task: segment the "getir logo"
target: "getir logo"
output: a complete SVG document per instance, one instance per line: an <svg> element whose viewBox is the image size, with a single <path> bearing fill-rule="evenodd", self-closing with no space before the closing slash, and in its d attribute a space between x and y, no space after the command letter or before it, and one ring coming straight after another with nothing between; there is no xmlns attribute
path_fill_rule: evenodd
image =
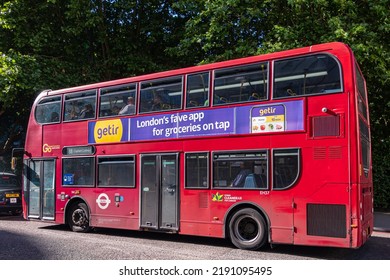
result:
<svg viewBox="0 0 390 280"><path fill-rule="evenodd" d="M119 119L114 119L116 120L112 120L98 121L93 123L89 123L89 142L99 143L120 142L123 140L122 137L124 133L124 126L121 120ZM90 140L92 140L90 136L93 130L93 141Z"/></svg>

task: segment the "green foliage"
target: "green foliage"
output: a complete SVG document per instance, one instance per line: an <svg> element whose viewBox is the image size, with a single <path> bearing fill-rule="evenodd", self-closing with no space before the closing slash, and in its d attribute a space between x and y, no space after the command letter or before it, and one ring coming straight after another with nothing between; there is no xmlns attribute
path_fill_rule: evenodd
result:
<svg viewBox="0 0 390 280"><path fill-rule="evenodd" d="M373 170L374 174L374 200L376 208L390 209L390 178L389 174L390 166L390 154L387 152L390 151L390 142L388 137L386 140L378 141L373 141L373 160L374 166Z"/></svg>
<svg viewBox="0 0 390 280"><path fill-rule="evenodd" d="M267 4L257 1L230 0L226 1L220 0L214 1L202 0L200 1L178 1L175 6L180 11L184 13L190 6L193 10L191 17L186 23L186 32L179 45L169 50L184 58L189 55L196 57L198 63L204 63L229 59L255 54L259 46L263 40L266 32L269 28L267 18Z"/></svg>
<svg viewBox="0 0 390 280"><path fill-rule="evenodd" d="M0 53L0 99L2 103L2 109L16 109L15 113L18 117L30 110L26 107L25 100L30 101L33 97L32 95L25 92L30 90L32 85L37 86L36 81L40 76L40 71L35 59L27 55L23 55L12 50L9 50L8 54Z"/></svg>
<svg viewBox="0 0 390 280"><path fill-rule="evenodd" d="M110 0L68 0L64 1L50 0L15 0L11 1L0 1L0 70L0 119L2 128L12 127L15 122L19 122L25 126L34 97L42 90L62 88L168 69L186 65L175 59L164 50L177 44L184 31L185 16L178 13L173 9L172 1L150 0L152 1ZM10 139L14 139L19 132L2 129L0 133L0 156L12 147Z"/></svg>

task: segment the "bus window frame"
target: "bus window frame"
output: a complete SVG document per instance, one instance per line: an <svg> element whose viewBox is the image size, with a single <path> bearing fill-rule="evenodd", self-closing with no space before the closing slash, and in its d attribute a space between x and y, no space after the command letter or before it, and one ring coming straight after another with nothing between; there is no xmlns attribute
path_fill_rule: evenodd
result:
<svg viewBox="0 0 390 280"><path fill-rule="evenodd" d="M210 187L210 152L206 151L199 151L191 152L185 152L184 155L184 170L185 168L184 175L184 187L185 189L198 190L202 190L209 189ZM206 179L206 186L195 187L193 186L187 186L187 155L192 155L197 155L202 154L206 155L206 160L207 164L206 169L207 174Z"/></svg>
<svg viewBox="0 0 390 280"><path fill-rule="evenodd" d="M99 119L112 118L119 117L132 116L137 114L137 108L138 94L139 83L137 82L133 82L129 83L117 85L99 88L98 109L98 114L96 114ZM117 114L105 115L101 115L102 109L102 97L105 97L115 95L123 94L127 92L133 93L134 90L134 113L130 114L119 114L119 111L124 108L127 104L127 99L132 96L131 95L127 97L126 102L123 107L119 108L118 112ZM133 86L134 84L134 89L129 89L127 90L123 88L130 86ZM109 92L104 92L107 91Z"/></svg>
<svg viewBox="0 0 390 280"><path fill-rule="evenodd" d="M212 75L211 95L212 97L209 103L214 107L233 104L243 104L247 103L256 102L254 103L263 102L269 100L270 94L270 61L266 60L267 61L259 61L233 66L224 67L222 68L214 69ZM264 65L267 67L266 72L266 77L265 81L266 85L265 92L265 97L256 99L250 100L251 96L249 96L247 100L242 100L234 102L230 102L229 103L227 99L226 102L218 103L215 102L218 90L217 91L215 83L218 78L216 76L220 70L221 72L230 70L231 71L235 69L244 68L248 66L256 66ZM241 85L239 86L241 89L243 83L240 81ZM250 82L246 82L250 85L251 86ZM248 73L247 71L243 73ZM221 100L221 97L218 98ZM236 79L238 78L240 77L236 77ZM241 92L240 95L241 97Z"/></svg>
<svg viewBox="0 0 390 280"><path fill-rule="evenodd" d="M368 120L369 111L368 108L368 98L367 94L366 83L362 72L361 71L359 66L355 60L355 67L354 65L355 71L355 79L356 91L358 92L357 96L358 112L365 120Z"/></svg>
<svg viewBox="0 0 390 280"><path fill-rule="evenodd" d="M56 124L61 123L62 113L62 102L63 100L62 95L54 95L52 96L46 96L42 98L39 100L35 109L34 116L35 121L39 124L41 125ZM59 103L59 112L55 112L58 113L58 119L57 121L39 122L37 116L38 108L49 104L57 104L55 103ZM42 103L42 101L46 100L47 99L51 99L58 98L59 96L59 100L58 101L54 101ZM52 113L54 112L53 110Z"/></svg>
<svg viewBox="0 0 390 280"><path fill-rule="evenodd" d="M97 179L96 188L109 188L116 189L114 188L127 189L132 189L136 188L136 167L137 169L136 162L136 155L134 154L125 154L121 155L111 155L97 156L96 163L96 177ZM99 166L102 165L107 165L110 163L118 164L123 163L130 163L132 162L133 164L133 171L132 169L133 177L133 184L132 186L118 185L101 185L100 182L100 171ZM132 156L133 160L131 161L113 161L105 163L100 163L99 160L101 159L108 158L113 159L118 158L131 158Z"/></svg>
<svg viewBox="0 0 390 280"><path fill-rule="evenodd" d="M91 89L87 90L68 93L64 94L63 105L63 110L62 114L63 120L64 123L82 121L96 119L97 113L97 108L98 98L97 96L98 90L96 87L95 89ZM92 99L90 98L94 98L94 106L91 105L94 110L94 116L85 118L67 119L65 118L67 102L72 101L76 101L86 99ZM93 94L84 96L83 94L87 94L89 93L95 93ZM78 98L77 95L82 95ZM67 100L67 97L69 97L69 100ZM77 113L78 115L81 111Z"/></svg>
<svg viewBox="0 0 390 280"><path fill-rule="evenodd" d="M61 186L65 188L77 187L88 188L95 188L96 186L96 157L94 156L66 156L68 157L63 157L61 161L62 166L61 167ZM83 159L86 158L92 159L91 166L92 173L91 175L92 179L92 183L90 184L68 184L70 185L64 184L64 175L69 173L64 173L64 169L65 163L64 165L64 160L71 159Z"/></svg>
<svg viewBox="0 0 390 280"><path fill-rule="evenodd" d="M270 171L269 173L270 168L270 164L269 149L259 149L257 150L241 150L239 151L233 150L213 151L211 157L211 188L218 190L231 190L258 191L270 190ZM266 186L262 187L251 188L239 187L234 187L227 184L226 186L215 186L214 181L215 181L214 162L223 160L214 160L215 155L222 154L244 154L246 153L254 153L254 154L258 153L265 154L266 169L264 175L266 176L265 181ZM232 158L224 161L235 161L239 162L244 160L243 157L238 157L236 158ZM261 175L254 172L256 170L253 170L253 174ZM257 161L253 157L253 162ZM257 159L259 161L263 159ZM237 173L235 177L239 174ZM234 178L231 180L234 181Z"/></svg>
<svg viewBox="0 0 390 280"><path fill-rule="evenodd" d="M138 115L151 114L157 114L163 112L178 110L183 110L184 97L185 91L184 87L185 75L182 74L160 78L153 79L140 81L139 84L138 94L139 98L138 107ZM180 94L181 98L180 103L178 108L162 108L158 110L152 110L150 107L147 111L143 111L142 105L146 103L147 104L151 103L151 107L153 105L153 101L156 96L160 96L161 101L164 101L160 93L152 92L154 98L144 101L142 97L143 91L155 90L156 92L161 89L165 91L165 87L172 85L177 85L175 84L180 84ZM153 85L145 88L142 86L149 83L157 83L157 85ZM171 106L171 104L165 103L162 102L162 106ZM180 79L180 83L174 83L175 79ZM162 83L165 79L166 83ZM166 95L170 95L167 92ZM167 82L172 81L174 82Z"/></svg>
<svg viewBox="0 0 390 280"><path fill-rule="evenodd" d="M272 178L272 185L271 189L274 191L281 191L289 189L295 186L301 175L301 169L302 161L301 156L302 158L301 148L295 147L290 147L288 148L278 148L272 149L271 155L272 161L272 170L271 174ZM297 169L297 173L293 181L288 185L282 188L275 188L275 175L276 177L275 170L275 161L276 163L275 156L275 151L289 151L296 150L297 154L297 162L298 166Z"/></svg>
<svg viewBox="0 0 390 280"><path fill-rule="evenodd" d="M212 85L213 75L211 70L207 70L205 71L190 73L186 74L184 79L185 83L184 82L185 88L185 93L184 91L185 97L185 101L184 105L185 109L189 110L201 108L206 108L210 106L210 98L212 91ZM189 103L193 100L188 100L190 99L189 97L190 91L188 87L189 85L189 77L191 76L202 75L204 74L208 74L207 91L207 99L203 101L203 104L193 105L195 106L189 106Z"/></svg>
<svg viewBox="0 0 390 280"><path fill-rule="evenodd" d="M316 53L308 54L304 55L294 56L277 59L272 60L272 90L271 97L272 95L272 100L276 100L292 98L301 98L305 96L313 96L333 94L338 94L344 92L344 87L343 70L342 65L337 57L331 53L325 52L320 52ZM287 95L278 97L279 96L275 96L275 91L277 82L275 80L275 73L275 63L283 61L291 60L313 56L317 56L320 55L324 55L331 58L335 61L338 66L339 72L340 90L336 89L337 90L330 90L326 92L311 93L297 94L293 91ZM291 76L298 76L296 74Z"/></svg>

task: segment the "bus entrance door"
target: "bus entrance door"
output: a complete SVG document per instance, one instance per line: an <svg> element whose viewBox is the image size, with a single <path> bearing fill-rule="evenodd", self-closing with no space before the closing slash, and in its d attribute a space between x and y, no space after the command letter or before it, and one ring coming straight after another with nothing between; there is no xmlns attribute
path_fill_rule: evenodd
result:
<svg viewBox="0 0 390 280"><path fill-rule="evenodd" d="M157 230L161 230L178 231L178 171L178 154L161 154L157 155L141 155L141 228L149 228Z"/></svg>
<svg viewBox="0 0 390 280"><path fill-rule="evenodd" d="M27 217L30 219L54 220L55 206L54 178L55 170L55 159L48 159L46 160L28 160L26 163L25 168L27 168L24 193L25 199L28 205Z"/></svg>

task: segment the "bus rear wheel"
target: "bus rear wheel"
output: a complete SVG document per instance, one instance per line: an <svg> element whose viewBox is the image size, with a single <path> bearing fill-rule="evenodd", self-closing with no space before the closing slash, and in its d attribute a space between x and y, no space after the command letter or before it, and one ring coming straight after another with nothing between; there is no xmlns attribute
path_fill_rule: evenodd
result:
<svg viewBox="0 0 390 280"><path fill-rule="evenodd" d="M255 250L259 249L265 245L267 235L266 230L266 224L264 219L256 209L246 208L238 211L231 217L229 224L229 229L230 239L233 244L238 248L248 250Z"/></svg>
<svg viewBox="0 0 390 280"><path fill-rule="evenodd" d="M91 227L89 225L89 216L88 209L87 205L83 202L77 202L71 206L68 217L68 224L72 231L77 232L86 232L90 231Z"/></svg>

